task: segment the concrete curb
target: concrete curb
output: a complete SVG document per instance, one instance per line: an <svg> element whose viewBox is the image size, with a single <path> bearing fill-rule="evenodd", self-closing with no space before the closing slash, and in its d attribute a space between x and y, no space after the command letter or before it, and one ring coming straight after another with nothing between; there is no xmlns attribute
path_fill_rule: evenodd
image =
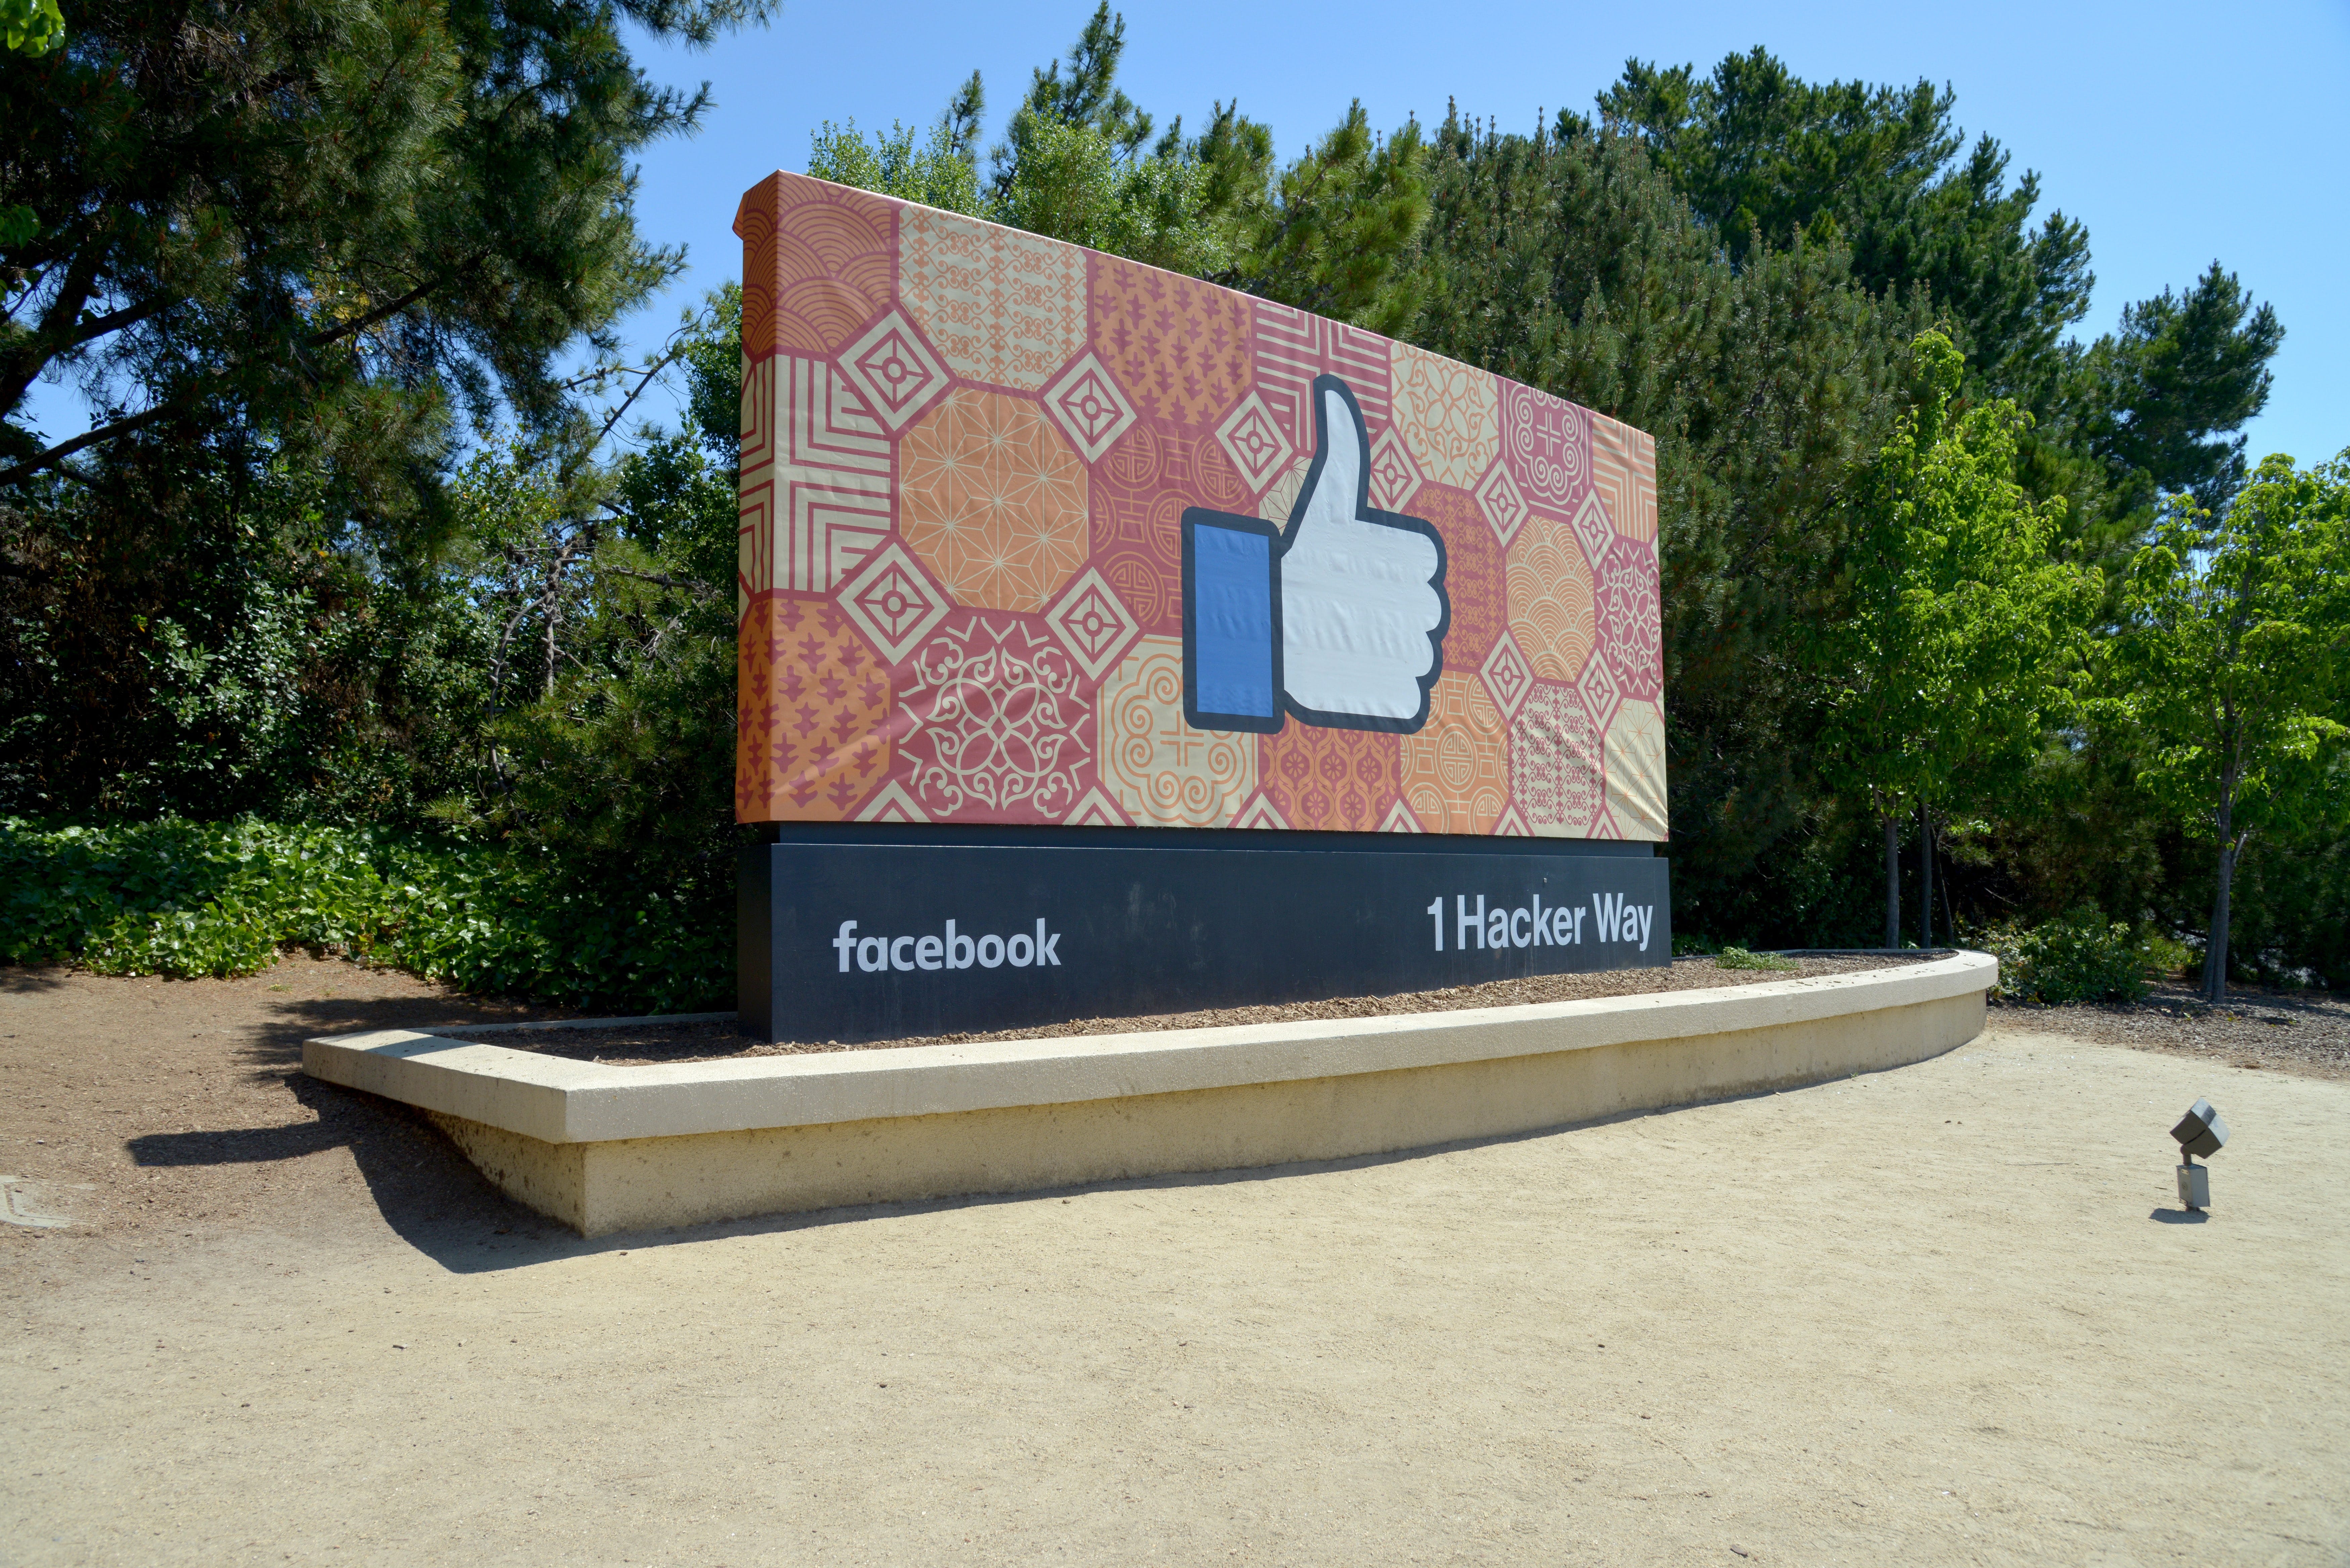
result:
<svg viewBox="0 0 2350 1568"><path fill-rule="evenodd" d="M1891 971L1525 1006L1068 1038L921 1046L646 1066L608 1066L401 1030L316 1038L304 1043L304 1069L309 1075L552 1143L599 1142L1056 1104L1407 1069L1784 1025L1986 991L1996 977L1994 959L1968 954Z"/></svg>
<svg viewBox="0 0 2350 1568"><path fill-rule="evenodd" d="M1388 1150L1513 1131L1922 1060L1977 1033L1998 965L1987 955L1964 953L1899 969L1539 1005L1073 1038L923 1046L648 1066L584 1063L404 1030L313 1038L303 1048L307 1075L423 1107L511 1194L588 1232L895 1198L1022 1189L1114 1175L1233 1167Z"/></svg>

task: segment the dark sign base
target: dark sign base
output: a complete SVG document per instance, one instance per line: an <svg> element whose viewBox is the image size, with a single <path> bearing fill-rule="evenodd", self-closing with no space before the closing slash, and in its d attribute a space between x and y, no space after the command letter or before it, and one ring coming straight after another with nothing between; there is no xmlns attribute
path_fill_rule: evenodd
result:
<svg viewBox="0 0 2350 1568"><path fill-rule="evenodd" d="M1669 864L1644 844L1454 836L1228 831L791 825L740 858L738 1002L743 1028L763 1041L847 1042L1014 1028L1064 1021L1419 991L1501 979L1670 964Z"/></svg>

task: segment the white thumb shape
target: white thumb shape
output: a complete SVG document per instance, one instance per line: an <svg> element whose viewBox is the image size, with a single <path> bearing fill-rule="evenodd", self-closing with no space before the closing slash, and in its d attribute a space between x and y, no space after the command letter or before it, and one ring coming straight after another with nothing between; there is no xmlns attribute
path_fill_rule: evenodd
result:
<svg viewBox="0 0 2350 1568"><path fill-rule="evenodd" d="M1367 431L1354 400L1334 377L1315 383L1318 450L1315 469L1292 514L1281 563L1284 684L1294 709L1309 722L1347 727L1410 730L1423 722L1447 607L1440 587L1444 559L1433 528L1404 525L1366 516Z"/></svg>

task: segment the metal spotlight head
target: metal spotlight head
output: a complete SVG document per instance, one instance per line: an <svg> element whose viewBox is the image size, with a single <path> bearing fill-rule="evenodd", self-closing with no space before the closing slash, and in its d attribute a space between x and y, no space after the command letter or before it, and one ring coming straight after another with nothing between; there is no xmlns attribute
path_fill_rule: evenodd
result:
<svg viewBox="0 0 2350 1568"><path fill-rule="evenodd" d="M2173 1129L2171 1135L2190 1160L2198 1155L2208 1158L2225 1146L2229 1134L2225 1122L2207 1099L2199 1098Z"/></svg>

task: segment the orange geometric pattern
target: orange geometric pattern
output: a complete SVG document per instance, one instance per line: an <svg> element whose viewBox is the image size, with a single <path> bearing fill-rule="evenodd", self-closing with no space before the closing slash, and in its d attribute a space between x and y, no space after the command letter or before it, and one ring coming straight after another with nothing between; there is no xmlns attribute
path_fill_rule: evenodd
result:
<svg viewBox="0 0 2350 1568"><path fill-rule="evenodd" d="M1515 720L1513 731L1511 772L1513 797L1533 835L1540 836L1584 836L1600 805L1601 759L1598 732L1573 688L1539 682Z"/></svg>
<svg viewBox="0 0 2350 1568"><path fill-rule="evenodd" d="M1445 587L1451 621L1442 644L1445 669L1473 670L1483 661L1506 623L1508 593L1503 548L1471 494L1433 483L1420 487L1412 504L1410 514L1434 524L1446 542Z"/></svg>
<svg viewBox="0 0 2350 1568"><path fill-rule="evenodd" d="M1088 304L1094 350L1145 416L1192 425L1215 425L1251 385L1253 367L1251 316L1245 296L1147 266L1116 265L1099 267L1089 286Z"/></svg>
<svg viewBox="0 0 2350 1568"><path fill-rule="evenodd" d="M1091 538L1094 561L1146 631L1174 631L1180 618L1180 520L1185 507L1198 505L1223 511L1246 507L1249 493L1212 431L1191 435L1139 421L1128 430L1094 470L1091 491Z"/></svg>
<svg viewBox="0 0 2350 1568"><path fill-rule="evenodd" d="M959 388L908 433L901 453L900 525L904 537L957 602L988 608L1027 611L1041 608L1087 558L1087 480L1085 467L1037 404L1003 394Z"/></svg>
<svg viewBox="0 0 2350 1568"><path fill-rule="evenodd" d="M1388 805L1399 795L1401 746L1394 734L1311 726L1292 721L1282 731L1261 738L1260 774L1265 794L1291 827L1337 831L1376 831Z"/></svg>
<svg viewBox="0 0 2350 1568"><path fill-rule="evenodd" d="M1537 677L1555 681L1572 681L1582 670L1596 637L1593 573L1571 525L1544 513L1532 513L1508 549L1507 576L1511 629Z"/></svg>
<svg viewBox="0 0 2350 1568"><path fill-rule="evenodd" d="M1499 404L1494 376L1398 342L1391 348L1393 419L1422 472L1430 480L1465 490L1473 489L1495 458L1500 447Z"/></svg>
<svg viewBox="0 0 2350 1568"><path fill-rule="evenodd" d="M1043 388L1084 346L1087 326L1085 252L1074 247L990 223L920 206L902 208L898 275L902 302L959 377L1028 391Z"/></svg>
<svg viewBox="0 0 2350 1568"><path fill-rule="evenodd" d="M952 616L912 655L898 692L904 732L898 747L909 768L912 797L931 820L1000 820L1006 812L1025 809L1056 821L1077 805L1089 755L1083 675L1067 650L1042 627L1022 618Z"/></svg>
<svg viewBox="0 0 2350 1568"><path fill-rule="evenodd" d="M1593 415L1593 478L1617 534L1636 541L1653 542L1657 535L1657 501L1654 437L1601 415Z"/></svg>
<svg viewBox="0 0 2350 1568"><path fill-rule="evenodd" d="M1474 670L1445 672L1431 691L1430 719L1419 732L1401 736L1401 785L1403 795L1425 832L1491 835L1506 804L1509 790L1507 735L1500 715Z"/></svg>
<svg viewBox="0 0 2350 1568"><path fill-rule="evenodd" d="M1592 439L1588 411L1521 384L1504 383L1502 422L1506 460L1526 496L1534 503L1569 510L1590 479Z"/></svg>
<svg viewBox="0 0 2350 1568"><path fill-rule="evenodd" d="M828 601L814 596L773 591L754 597L745 615L738 641L737 819L743 821L844 820L889 769L891 700L888 668L842 612Z"/></svg>
<svg viewBox="0 0 2350 1568"><path fill-rule="evenodd" d="M744 354L754 360L783 349L827 355L841 345L889 303L894 265L890 202L841 187L777 175L746 194L734 230L745 242L742 309Z"/></svg>

